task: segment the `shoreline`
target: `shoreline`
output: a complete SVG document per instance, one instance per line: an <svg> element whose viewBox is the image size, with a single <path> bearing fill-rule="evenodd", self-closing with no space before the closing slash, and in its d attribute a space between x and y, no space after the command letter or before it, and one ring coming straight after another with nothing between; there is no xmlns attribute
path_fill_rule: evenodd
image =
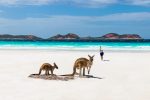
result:
<svg viewBox="0 0 150 100"><path fill-rule="evenodd" d="M99 53L99 50L95 50L81 49L45 49L37 48L39 49L35 48L34 49L32 48L33 49L29 48L24 49L26 48L14 48L10 49L9 47L9 49L3 48L4 49L0 48L0 51L25 51L23 50L28 51L41 51L45 52L43 51L48 52L46 51L53 52L92 52ZM114 53L150 53L150 50L108 50L102 49L105 51L103 52Z"/></svg>

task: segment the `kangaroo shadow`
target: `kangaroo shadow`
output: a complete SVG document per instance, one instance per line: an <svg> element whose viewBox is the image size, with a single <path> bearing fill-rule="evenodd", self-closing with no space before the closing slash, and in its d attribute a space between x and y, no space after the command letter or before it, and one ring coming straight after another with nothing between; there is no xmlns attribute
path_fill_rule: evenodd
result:
<svg viewBox="0 0 150 100"><path fill-rule="evenodd" d="M98 79L102 79L104 78L94 76L92 75L85 75L86 78L94 78Z"/></svg>

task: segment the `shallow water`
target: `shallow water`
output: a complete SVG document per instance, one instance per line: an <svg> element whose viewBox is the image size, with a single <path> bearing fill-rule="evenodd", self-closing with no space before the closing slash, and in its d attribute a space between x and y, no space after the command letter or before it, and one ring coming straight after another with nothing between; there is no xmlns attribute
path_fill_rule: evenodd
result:
<svg viewBox="0 0 150 100"><path fill-rule="evenodd" d="M144 51L150 51L150 42L59 42L43 41L0 41L0 49L44 49L61 50L92 50L96 51L99 50L99 47L102 46L102 49L110 51L114 51L118 50L122 51L123 50Z"/></svg>

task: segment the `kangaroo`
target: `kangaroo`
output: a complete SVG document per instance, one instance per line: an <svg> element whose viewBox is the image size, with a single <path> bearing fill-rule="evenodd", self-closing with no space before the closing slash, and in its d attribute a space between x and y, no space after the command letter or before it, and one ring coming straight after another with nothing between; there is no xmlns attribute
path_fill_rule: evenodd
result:
<svg viewBox="0 0 150 100"><path fill-rule="evenodd" d="M93 63L94 54L93 56L88 55L89 59L85 58L79 58L75 61L73 69L73 73L72 74L68 74L62 75L60 76L74 76L76 73L76 69L79 69L80 73L79 72L79 76L81 76L81 72L83 68L83 76L85 76L85 68L87 68L88 72L89 75L91 67Z"/></svg>
<svg viewBox="0 0 150 100"><path fill-rule="evenodd" d="M81 76L82 68L83 70L83 76L85 76L85 68L87 68L88 72L88 74L90 74L90 70L93 63L94 54L93 56L88 55L89 59L85 58L79 58L75 61L73 69L73 71L72 75L74 76L76 72L76 69L80 69L78 70L80 71L79 76Z"/></svg>
<svg viewBox="0 0 150 100"><path fill-rule="evenodd" d="M54 66L52 66L52 65L48 63L44 63L40 68L39 72L39 76L41 74L42 70L45 70L45 75L49 75L49 71L51 71L51 75L54 75L53 72L55 68L58 69L58 67L54 62Z"/></svg>

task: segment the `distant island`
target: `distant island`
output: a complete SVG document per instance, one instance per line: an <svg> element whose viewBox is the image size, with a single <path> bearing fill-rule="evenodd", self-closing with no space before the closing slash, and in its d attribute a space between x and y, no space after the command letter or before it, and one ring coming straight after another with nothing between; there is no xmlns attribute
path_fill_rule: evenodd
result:
<svg viewBox="0 0 150 100"><path fill-rule="evenodd" d="M42 38L32 35L15 35L3 34L5 35L0 35L0 40L44 40Z"/></svg>
<svg viewBox="0 0 150 100"><path fill-rule="evenodd" d="M100 37L81 37L77 35L72 33L69 33L65 35L61 35L59 34L48 39L64 40L62 39L142 39L141 36L140 36L136 34L126 34L120 35L116 33L109 33Z"/></svg>
<svg viewBox="0 0 150 100"><path fill-rule="evenodd" d="M57 35L44 39L43 38L32 35L12 35L6 34L0 35L0 40L8 40L6 41L10 40L15 41L15 40L17 41L21 40L19 41L143 41L144 39L140 36L137 34L122 34L122 35L115 33L109 33L99 37L90 37L92 36L85 37L81 37L78 35L73 33L69 33L64 35L58 34Z"/></svg>

